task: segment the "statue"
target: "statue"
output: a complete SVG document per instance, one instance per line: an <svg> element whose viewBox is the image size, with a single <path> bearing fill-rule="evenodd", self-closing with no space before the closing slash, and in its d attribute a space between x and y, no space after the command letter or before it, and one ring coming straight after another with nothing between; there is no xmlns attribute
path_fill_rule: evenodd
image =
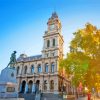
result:
<svg viewBox="0 0 100 100"><path fill-rule="evenodd" d="M19 100L18 95L18 90L16 89L18 89L17 85L18 87L16 76L16 71L15 67L16 61L16 51L14 51L11 55L10 60L6 68L5 68L1 71L0 78L0 100L4 100L6 98L8 98L10 100ZM3 97L4 99L2 99Z"/></svg>
<svg viewBox="0 0 100 100"><path fill-rule="evenodd" d="M18 52L14 51L11 55L9 65L8 63L7 68L10 64L10 67L14 67L16 63L16 53Z"/></svg>

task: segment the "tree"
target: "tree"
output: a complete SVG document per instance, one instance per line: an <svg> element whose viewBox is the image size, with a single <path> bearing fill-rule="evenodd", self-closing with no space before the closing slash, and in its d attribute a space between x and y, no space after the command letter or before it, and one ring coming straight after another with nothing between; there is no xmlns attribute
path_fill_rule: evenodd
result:
<svg viewBox="0 0 100 100"><path fill-rule="evenodd" d="M96 28L96 27L91 24L87 23L85 27L86 28L81 29L74 33L73 32L74 37L70 43L70 52L68 53L66 58L62 60L61 60L60 64L61 68L65 68L66 69L66 73L70 76L73 75L72 80L73 85L75 85L77 87L79 84L79 82L82 82L83 85L86 85L90 87L90 88L94 86L95 86L96 82L98 82L97 76L96 74L100 75L100 30Z"/></svg>

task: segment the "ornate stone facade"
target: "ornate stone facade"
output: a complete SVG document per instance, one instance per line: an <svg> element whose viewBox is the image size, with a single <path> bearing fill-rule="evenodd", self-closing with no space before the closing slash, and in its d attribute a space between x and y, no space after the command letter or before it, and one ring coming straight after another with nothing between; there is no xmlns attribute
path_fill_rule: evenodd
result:
<svg viewBox="0 0 100 100"><path fill-rule="evenodd" d="M45 32L43 37L44 41L42 52L42 53L43 54L29 57L27 55L23 54L22 53L18 59L17 58L17 63L16 68L17 72L18 88L20 92L25 92L23 93L30 92L34 92L38 90L40 90L45 93L58 93L63 89L61 88L65 86L64 90L65 89L68 93L70 89L70 81L64 77L62 77L59 73L59 60L63 58L63 44L64 42L63 37L61 33L61 23L56 13L54 12L47 22L48 28ZM38 43L37 45L39 45Z"/></svg>

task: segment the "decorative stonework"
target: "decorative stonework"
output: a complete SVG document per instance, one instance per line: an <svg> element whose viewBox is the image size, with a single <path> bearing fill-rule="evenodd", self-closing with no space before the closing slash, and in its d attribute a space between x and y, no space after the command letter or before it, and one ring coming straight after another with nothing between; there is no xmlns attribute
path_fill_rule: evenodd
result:
<svg viewBox="0 0 100 100"><path fill-rule="evenodd" d="M55 11L49 19L47 23L47 31L45 31L43 38L44 41L43 46L42 53L41 55L31 56L29 57L25 55L27 54L21 54L19 58L18 57L16 67L17 73L18 87L19 91L25 93L30 92L34 92L38 90L40 90L45 93L56 93L61 92L61 88L63 84L59 84L62 83L58 81L62 81L62 77L59 74L59 60L63 58L63 44L64 42L63 37L61 31L61 23ZM69 81L65 81L65 83L69 83ZM34 69L30 69L33 68L30 66L34 66Z"/></svg>

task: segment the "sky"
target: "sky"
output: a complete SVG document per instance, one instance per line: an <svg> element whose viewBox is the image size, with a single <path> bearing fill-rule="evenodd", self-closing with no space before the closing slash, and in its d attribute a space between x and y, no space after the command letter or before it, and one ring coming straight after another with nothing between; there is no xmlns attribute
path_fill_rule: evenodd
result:
<svg viewBox="0 0 100 100"><path fill-rule="evenodd" d="M41 53L43 46L43 37L44 33L47 29L47 22L53 12L56 11L62 24L62 34L64 38L64 52L65 56L66 54L69 50L69 48L70 42L73 37L73 33L79 29L82 28L84 28L86 23L88 23L88 22L96 26L100 29L100 0L0 0L0 73L2 69L6 67L10 60L10 56L13 51L16 50L17 52L17 56L18 58L20 54L24 53L28 55L29 56L40 54L42 54Z"/></svg>

